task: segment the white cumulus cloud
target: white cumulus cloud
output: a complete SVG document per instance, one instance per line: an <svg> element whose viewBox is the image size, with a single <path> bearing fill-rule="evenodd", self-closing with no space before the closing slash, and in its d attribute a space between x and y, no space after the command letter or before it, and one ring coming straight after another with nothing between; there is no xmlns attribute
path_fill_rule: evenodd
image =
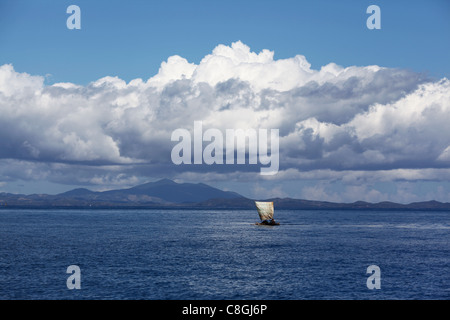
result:
<svg viewBox="0 0 450 320"><path fill-rule="evenodd" d="M174 166L169 153L174 145L170 138L172 131L178 128L192 129L194 121L203 121L204 129L253 128L280 129L280 173L268 179L289 179L309 173L344 178L339 172L383 172L391 170L449 170L450 127L447 123L450 110L450 82L446 78L436 82L411 71L373 66L340 66L332 62L315 71L303 55L277 60L273 51L252 52L248 46L239 41L229 45L218 45L196 65L179 56L172 56L162 63L157 74L127 82L117 77L106 76L83 86L67 82L44 86L44 77L16 72L12 65L0 65L0 160L4 168L0 172L0 180L10 180L17 176L27 179L44 176L49 180L68 183L100 184L133 181L138 177L203 175L221 180L220 176L260 180L258 171L248 166ZM324 189L311 187L307 194L321 194ZM17 167L25 167L28 173L20 173ZM373 192L371 196L376 199L380 194ZM32 173L40 169L42 174Z"/></svg>

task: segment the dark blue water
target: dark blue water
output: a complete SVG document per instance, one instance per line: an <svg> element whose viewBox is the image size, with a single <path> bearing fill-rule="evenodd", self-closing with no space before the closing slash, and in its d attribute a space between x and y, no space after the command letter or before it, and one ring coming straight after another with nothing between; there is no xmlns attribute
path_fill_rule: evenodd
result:
<svg viewBox="0 0 450 320"><path fill-rule="evenodd" d="M273 227L252 225L257 219L256 211L124 210L4 210L0 210L0 299L281 299L450 299L450 212L324 211L276 211L276 217L283 225ZM81 290L69 290L66 285L68 265L78 265L81 270ZM381 271L381 288L369 290L366 285L368 265L378 265Z"/></svg>

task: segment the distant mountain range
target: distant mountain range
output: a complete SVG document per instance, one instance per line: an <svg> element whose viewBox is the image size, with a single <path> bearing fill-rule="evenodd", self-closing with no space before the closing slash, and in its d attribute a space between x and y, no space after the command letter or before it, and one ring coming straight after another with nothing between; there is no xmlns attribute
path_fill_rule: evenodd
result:
<svg viewBox="0 0 450 320"><path fill-rule="evenodd" d="M255 209L254 200L247 198L235 192L224 191L201 183L177 183L168 179L164 179L154 182L150 182L130 188L98 192L80 188L55 195L39 194L24 195L22 194L0 193L0 208L11 207L46 208L50 207L81 208L112 208L116 207L139 208L185 208L208 209ZM273 201L276 209L305 209L372 210L450 210L450 203L443 203L435 201L418 202L409 204L401 204L390 202L371 203L360 201L352 203L338 203L287 198L273 198L269 199L255 199L260 200Z"/></svg>

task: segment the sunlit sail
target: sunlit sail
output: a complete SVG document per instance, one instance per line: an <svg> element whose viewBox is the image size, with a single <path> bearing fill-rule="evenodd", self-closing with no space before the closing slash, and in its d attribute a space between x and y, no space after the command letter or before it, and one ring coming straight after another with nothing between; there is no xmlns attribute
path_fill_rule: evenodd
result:
<svg viewBox="0 0 450 320"><path fill-rule="evenodd" d="M255 201L255 202L259 216L262 222L258 224L271 225L277 225L280 224L276 222L273 218L274 214L274 209L273 202L267 202Z"/></svg>

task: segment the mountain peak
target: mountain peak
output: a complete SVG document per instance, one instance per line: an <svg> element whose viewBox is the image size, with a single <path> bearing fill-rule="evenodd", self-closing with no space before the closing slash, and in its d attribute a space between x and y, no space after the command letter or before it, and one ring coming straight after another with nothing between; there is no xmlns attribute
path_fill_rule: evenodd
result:
<svg viewBox="0 0 450 320"><path fill-rule="evenodd" d="M177 183L169 179L165 178L160 180L159 180L155 182L153 182L153 184L166 185L173 185L177 184Z"/></svg>
<svg viewBox="0 0 450 320"><path fill-rule="evenodd" d="M113 190L102 193L108 195L108 197L122 198L147 197L170 203L189 203L205 201L211 199L225 199L242 198L242 196L236 193L221 190L202 183L198 184L188 183L178 183L168 179L162 179L154 182L150 182L135 186L129 189ZM103 195L99 195L98 200Z"/></svg>
<svg viewBox="0 0 450 320"><path fill-rule="evenodd" d="M96 193L88 189L84 188L77 188L63 193L58 194L61 196L77 196L86 195L94 193Z"/></svg>

